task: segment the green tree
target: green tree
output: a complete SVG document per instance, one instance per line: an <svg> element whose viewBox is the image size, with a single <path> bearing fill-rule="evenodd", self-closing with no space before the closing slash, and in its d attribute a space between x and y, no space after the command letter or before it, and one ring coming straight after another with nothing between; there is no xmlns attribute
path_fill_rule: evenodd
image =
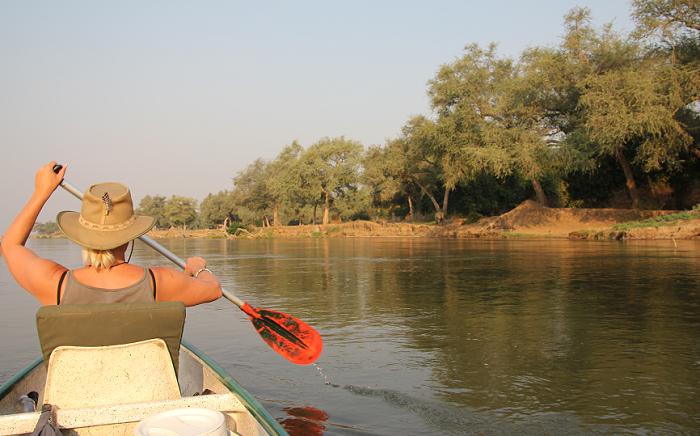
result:
<svg viewBox="0 0 700 436"><path fill-rule="evenodd" d="M368 190L372 205L379 210L379 216L386 216L391 213L395 197L404 192L406 178L402 177L403 169L403 156L397 153L398 147L392 144L397 140L389 141L386 146L373 146L369 147L363 157L362 165L363 169L361 180ZM408 195L409 211L409 217L413 217L413 201Z"/></svg>
<svg viewBox="0 0 700 436"><path fill-rule="evenodd" d="M357 184L359 180L359 168L363 149L362 145L355 141L348 140L343 137L324 138L309 147L302 155L299 169L306 197L322 198L323 211L323 224L328 224L330 220L330 210L334 199L344 195L347 189Z"/></svg>
<svg viewBox="0 0 700 436"><path fill-rule="evenodd" d="M215 194L208 194L206 198L201 202L200 206L199 221L201 226L207 228L213 228L217 226L221 226L228 227L228 223L236 218L235 207L233 196L230 191L221 191Z"/></svg>
<svg viewBox="0 0 700 436"><path fill-rule="evenodd" d="M299 159L303 152L303 148L297 141L293 141L290 145L286 146L278 155L274 160L269 163L266 169L267 177L267 183L266 187L271 203L273 218L273 225L276 226L280 225L280 210L285 203L301 203L303 195L300 192L300 166Z"/></svg>
<svg viewBox="0 0 700 436"><path fill-rule="evenodd" d="M195 199L172 195L165 203L163 210L164 217L169 225L174 227L181 226L185 229L197 219L197 213L196 209L197 203Z"/></svg>
<svg viewBox="0 0 700 436"><path fill-rule="evenodd" d="M369 189L366 187L354 187L354 186L347 189L343 195L334 200L333 206L342 220L368 219L370 215L372 199L371 198Z"/></svg>
<svg viewBox="0 0 700 436"><path fill-rule="evenodd" d="M635 162L646 172L679 166L679 154L686 150L692 139L674 116L680 108L667 93L668 88L665 78L669 74L664 65L648 61L634 67L611 71L601 75L590 77L586 82L582 103L588 112L586 124L590 136L600 147L600 153L612 156L619 162L624 172L633 208L639 207L639 197L631 166L628 163L625 154L631 154Z"/></svg>
<svg viewBox="0 0 700 436"><path fill-rule="evenodd" d="M169 223L165 216L164 211L166 201L166 197L158 195L151 196L147 195L142 198L136 211L137 214L149 216L155 218L155 228L163 228L169 225Z"/></svg>
<svg viewBox="0 0 700 436"><path fill-rule="evenodd" d="M499 139L502 137L503 119L500 109L500 83L512 76L513 70L512 60L497 57L495 44L483 49L474 43L465 47L465 54L454 62L443 66L429 85L429 92L432 106L438 116L433 132L422 130L423 134L428 133L429 137L421 140L430 148L441 169L440 177L444 187L444 193L441 214L442 218L447 214L449 194L458 183L470 181L484 171L500 177L510 173L512 164L507 151Z"/></svg>
<svg viewBox="0 0 700 436"><path fill-rule="evenodd" d="M41 235L48 235L59 232L60 229L55 221L48 221L44 223L38 222L34 224L32 231Z"/></svg>
<svg viewBox="0 0 700 436"><path fill-rule="evenodd" d="M274 200L268 188L268 163L261 159L258 159L238 173L234 180L233 200L235 205L239 207L239 215L244 221L251 222L261 222L263 227L271 225L270 219Z"/></svg>
<svg viewBox="0 0 700 436"><path fill-rule="evenodd" d="M668 41L675 39L683 34L694 32L700 32L700 6L696 0L633 0L633 17L637 24L636 32L638 36L644 37L655 36L663 40Z"/></svg>

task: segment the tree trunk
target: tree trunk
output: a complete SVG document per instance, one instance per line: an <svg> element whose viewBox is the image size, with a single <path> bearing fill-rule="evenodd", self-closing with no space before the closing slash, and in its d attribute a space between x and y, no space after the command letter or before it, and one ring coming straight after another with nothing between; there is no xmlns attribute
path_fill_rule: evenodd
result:
<svg viewBox="0 0 700 436"><path fill-rule="evenodd" d="M278 226L280 225L279 210L279 206L277 205L276 204L273 208L273 226Z"/></svg>
<svg viewBox="0 0 700 436"><path fill-rule="evenodd" d="M533 188L534 188L536 194L537 202L541 204L543 206L547 206L547 199L544 191L539 181L534 177L531 180Z"/></svg>
<svg viewBox="0 0 700 436"><path fill-rule="evenodd" d="M435 216L436 222L440 223L444 220L444 215L441 209L439 204L434 197L423 185L418 182L414 180L414 181L424 193L424 194L428 196L435 209Z"/></svg>
<svg viewBox="0 0 700 436"><path fill-rule="evenodd" d="M324 200L323 219L322 224L324 225L329 224L330 204L330 195L328 192L324 192L325 199Z"/></svg>
<svg viewBox="0 0 700 436"><path fill-rule="evenodd" d="M639 206L639 197L637 189L636 184L632 170L629 164L621 151L617 151L615 155L616 160L618 161L622 168L626 179L626 186L628 190L631 200L631 207L636 210Z"/></svg>
<svg viewBox="0 0 700 436"><path fill-rule="evenodd" d="M230 217L227 216L224 221L223 224L223 230L225 234L228 233L228 229L230 221Z"/></svg>
<svg viewBox="0 0 700 436"><path fill-rule="evenodd" d="M413 203L412 199L410 195L407 195L408 207L409 207L408 218L410 222L413 222L414 220L414 212Z"/></svg>
<svg viewBox="0 0 700 436"><path fill-rule="evenodd" d="M317 205L315 202L313 208L313 213L312 224L315 225L317 224Z"/></svg>
<svg viewBox="0 0 700 436"><path fill-rule="evenodd" d="M447 187L445 187L443 199L442 212L442 217L441 221L445 219L447 216L448 202L449 198L449 194L451 190Z"/></svg>

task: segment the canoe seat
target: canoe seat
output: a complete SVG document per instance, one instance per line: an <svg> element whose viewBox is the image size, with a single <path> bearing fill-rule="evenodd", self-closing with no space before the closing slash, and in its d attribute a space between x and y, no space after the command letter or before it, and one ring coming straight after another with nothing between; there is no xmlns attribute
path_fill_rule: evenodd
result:
<svg viewBox="0 0 700 436"><path fill-rule="evenodd" d="M53 404L59 407L83 407L146 401L179 399L180 393L176 375L178 364L180 343L185 319L185 307L179 302L159 303L129 303L44 306L37 311L37 329L44 359L47 363L47 380L42 402Z"/></svg>
<svg viewBox="0 0 700 436"><path fill-rule="evenodd" d="M61 408L91 407L140 402L180 399L180 390L165 342L161 339L151 339L135 343L97 347L59 346L52 352L48 366L43 401Z"/></svg>
<svg viewBox="0 0 700 436"><path fill-rule="evenodd" d="M180 302L163 302L161 303L124 303L77 305L60 305L44 306L39 309L36 315L37 330L44 359L47 363L52 352L56 347L68 345L74 346L93 347L131 343L156 338L163 339L167 345L176 374L178 367L179 351L185 318L185 306Z"/></svg>

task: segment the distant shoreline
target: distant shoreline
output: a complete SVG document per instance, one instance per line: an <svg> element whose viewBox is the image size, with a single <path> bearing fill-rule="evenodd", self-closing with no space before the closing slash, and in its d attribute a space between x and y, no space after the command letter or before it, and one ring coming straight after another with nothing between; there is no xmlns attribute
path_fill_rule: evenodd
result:
<svg viewBox="0 0 700 436"><path fill-rule="evenodd" d="M527 201L516 208L500 216L484 218L475 223L469 224L460 219L454 219L443 225L431 223L381 223L370 221L355 221L322 225L302 225L241 229L234 235L226 234L223 229L190 229L174 228L153 230L147 234L155 239L172 238L247 239L277 239L355 237L409 237L432 238L473 239L541 238L604 240L669 240L700 239L700 212L688 212L691 218L662 220L657 217L668 216L673 219L672 211L649 211L626 209L583 209L547 208L531 201ZM36 238L62 238L62 234L32 235Z"/></svg>

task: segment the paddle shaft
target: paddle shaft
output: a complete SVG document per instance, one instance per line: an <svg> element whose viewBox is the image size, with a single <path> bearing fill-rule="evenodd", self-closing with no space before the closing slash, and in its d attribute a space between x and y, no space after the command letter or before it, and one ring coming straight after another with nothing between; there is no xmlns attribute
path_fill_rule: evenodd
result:
<svg viewBox="0 0 700 436"><path fill-rule="evenodd" d="M162 245L146 235L143 235L137 238L167 258L172 262L184 270L186 264L184 260L180 258ZM60 186L79 199L82 200L83 195L81 191L64 179L61 183ZM224 297L236 305L240 308L243 308L245 302L239 298L233 293L222 288L222 293ZM58 169L54 169L54 171L60 170L60 166Z"/></svg>

